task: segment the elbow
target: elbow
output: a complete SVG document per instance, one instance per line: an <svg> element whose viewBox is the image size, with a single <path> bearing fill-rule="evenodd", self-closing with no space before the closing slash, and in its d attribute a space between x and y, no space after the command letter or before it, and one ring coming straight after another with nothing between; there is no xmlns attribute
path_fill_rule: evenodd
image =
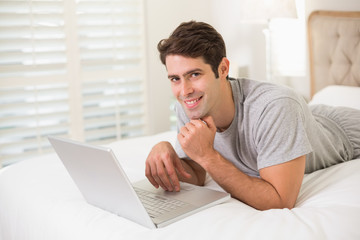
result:
<svg viewBox="0 0 360 240"><path fill-rule="evenodd" d="M286 208L290 210L294 208L295 208L295 202L287 202L289 203L284 203L282 206L282 208Z"/></svg>
<svg viewBox="0 0 360 240"><path fill-rule="evenodd" d="M282 205L275 205L271 206L257 207L253 207L258 210L263 211L274 209L287 209L291 210L296 206L291 205L287 205L286 204Z"/></svg>
<svg viewBox="0 0 360 240"><path fill-rule="evenodd" d="M296 202L287 200L279 199L277 200L279 201L274 201L271 205L271 203L266 206L265 205L262 209L258 209L258 210L262 210L279 209L288 209L290 210L294 208L295 207L295 203Z"/></svg>
<svg viewBox="0 0 360 240"><path fill-rule="evenodd" d="M290 210L294 208L296 203L297 198L297 194L295 198L293 197L287 197L283 198L279 196L280 206L279 208L283 209L286 208Z"/></svg>
<svg viewBox="0 0 360 240"><path fill-rule="evenodd" d="M275 206L272 208L269 209L288 209L290 210L294 208L295 206L295 204L287 203L280 203L279 205Z"/></svg>
<svg viewBox="0 0 360 240"><path fill-rule="evenodd" d="M294 208L296 203L297 198L297 194L296 197L294 194L293 196L289 195L282 195L277 192L276 193L278 194L273 195L271 199L267 199L269 200L264 202L266 202L270 205L268 207L267 205L267 210L270 209L288 209L290 210Z"/></svg>
<svg viewBox="0 0 360 240"><path fill-rule="evenodd" d="M253 204L247 204L254 208L258 210L263 211L273 209L288 209L290 210L294 208L295 206L295 201L285 200L280 198L276 198L278 199L268 200L264 201Z"/></svg>

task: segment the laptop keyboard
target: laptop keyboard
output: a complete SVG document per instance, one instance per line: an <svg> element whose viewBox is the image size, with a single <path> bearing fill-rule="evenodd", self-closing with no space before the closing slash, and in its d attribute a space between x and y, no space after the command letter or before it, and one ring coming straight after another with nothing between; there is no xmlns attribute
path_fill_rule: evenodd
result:
<svg viewBox="0 0 360 240"><path fill-rule="evenodd" d="M149 213L150 217L154 218L159 216L170 211L173 211L181 207L188 205L187 203L177 200L171 199L158 195L145 191L141 189L135 188L135 190L140 199L148 213Z"/></svg>

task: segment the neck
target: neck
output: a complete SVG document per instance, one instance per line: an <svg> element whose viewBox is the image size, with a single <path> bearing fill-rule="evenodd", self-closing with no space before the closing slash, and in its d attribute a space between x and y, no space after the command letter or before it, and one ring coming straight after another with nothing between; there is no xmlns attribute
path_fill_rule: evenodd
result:
<svg viewBox="0 0 360 240"><path fill-rule="evenodd" d="M219 109L222 109L214 116L214 120L217 128L219 132L222 132L226 130L231 124L234 118L235 112L235 106L230 82L227 79L223 91L224 93L222 102Z"/></svg>

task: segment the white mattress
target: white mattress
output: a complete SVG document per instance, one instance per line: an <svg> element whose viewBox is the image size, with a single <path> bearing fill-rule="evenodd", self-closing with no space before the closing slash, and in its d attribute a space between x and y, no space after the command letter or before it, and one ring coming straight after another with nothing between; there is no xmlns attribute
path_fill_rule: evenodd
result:
<svg viewBox="0 0 360 240"><path fill-rule="evenodd" d="M117 239L256 239L360 239L360 231L358 226L360 219L360 159L337 165L305 176L298 200L294 209L258 211L236 200L232 199L225 203L202 211L161 229L151 230L130 221L87 204L74 184L57 156L53 154L25 161L5 168L0 171L0 239L4 240L17 239L47 240L52 239L100 239L104 240ZM175 140L175 132L166 132L153 136L116 142L111 145L117 155L121 158L121 162L132 181L144 178L144 161L153 144L161 140ZM207 187L220 189L214 181L208 178L206 183Z"/></svg>
<svg viewBox="0 0 360 240"><path fill-rule="evenodd" d="M151 239L300 239L360 239L360 159L351 161L309 174L305 175L295 209L280 209L264 211L258 211L234 199L195 214L161 229L150 230L128 220L87 204L74 184L57 156L53 154L45 156L27 160L0 170L0 240L52 240L59 239L74 240L84 239L88 240ZM152 136L115 142L111 146L132 181L144 178L145 167L144 163L147 155L154 144L163 140L168 140L173 143L176 136L176 132L166 132L161 134ZM206 187L220 189L216 183L208 177L206 183ZM322 97L328 98L326 94L314 99L313 103L323 103ZM342 96L333 96L347 99L348 93L341 92Z"/></svg>

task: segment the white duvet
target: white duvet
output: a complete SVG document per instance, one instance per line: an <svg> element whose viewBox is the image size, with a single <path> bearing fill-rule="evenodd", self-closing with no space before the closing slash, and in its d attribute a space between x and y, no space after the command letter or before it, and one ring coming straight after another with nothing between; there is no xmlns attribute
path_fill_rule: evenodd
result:
<svg viewBox="0 0 360 240"><path fill-rule="evenodd" d="M360 159L334 166L305 176L298 200L295 208L291 210L286 209L278 210L258 211L236 200L232 199L225 203L202 211L161 229L151 230L130 221L87 204L74 184L60 161L55 154L22 162L5 168L0 171L0 239L5 240L17 239L21 240L86 239L100 239L104 240L117 239L360 239ZM144 161L153 144L161 140L175 140L175 132L168 132L158 135L116 142L111 145L132 181L144 178ZM220 189L217 184L208 178L206 183L207 187Z"/></svg>
<svg viewBox="0 0 360 240"><path fill-rule="evenodd" d="M143 227L126 219L104 211L86 203L58 158L55 154L27 160L0 170L0 240L54 240L58 239L75 240L80 240L158 239L294 239L360 239L360 159L355 160L305 175L299 196L295 208L291 210L285 209L278 210L258 211L234 199L195 214L163 228L152 230ZM149 151L154 144L163 140L168 140L173 143L176 136L176 132L166 132L157 135L115 142L111 146L132 181L144 178L144 162ZM216 183L208 177L206 183L206 187L220 189Z"/></svg>

